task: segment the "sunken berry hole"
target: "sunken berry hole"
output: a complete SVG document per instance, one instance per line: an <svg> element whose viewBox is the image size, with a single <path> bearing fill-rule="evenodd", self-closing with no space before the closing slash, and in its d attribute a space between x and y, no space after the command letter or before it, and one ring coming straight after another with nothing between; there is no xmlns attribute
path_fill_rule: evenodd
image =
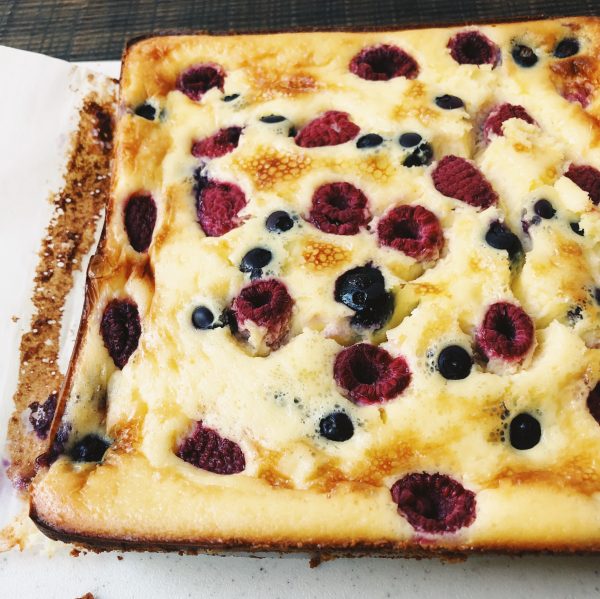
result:
<svg viewBox="0 0 600 599"><path fill-rule="evenodd" d="M376 367L371 363L361 359L360 361L354 360L352 366L352 371L357 381L362 384L371 384L377 381L379 373Z"/></svg>

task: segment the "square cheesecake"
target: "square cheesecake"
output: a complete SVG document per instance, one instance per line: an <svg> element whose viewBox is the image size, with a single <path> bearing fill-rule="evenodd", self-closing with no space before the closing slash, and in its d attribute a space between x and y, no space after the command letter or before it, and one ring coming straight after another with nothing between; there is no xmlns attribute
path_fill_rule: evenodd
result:
<svg viewBox="0 0 600 599"><path fill-rule="evenodd" d="M76 345L51 428L51 442L31 491L31 517L48 536L100 548L303 550L416 554L498 550L584 551L600 549L600 232L599 21L587 17L561 20L406 31L160 36L132 42L123 57L110 198L102 240L89 268L84 312Z"/></svg>

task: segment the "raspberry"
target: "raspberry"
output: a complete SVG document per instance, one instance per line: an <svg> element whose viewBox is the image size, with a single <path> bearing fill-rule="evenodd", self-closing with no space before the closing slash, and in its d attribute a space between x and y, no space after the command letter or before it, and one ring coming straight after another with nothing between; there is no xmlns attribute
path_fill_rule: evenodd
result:
<svg viewBox="0 0 600 599"><path fill-rule="evenodd" d="M534 337L534 325L530 317L519 307L507 302L497 302L488 308L481 326L477 333L477 342L480 349L487 358L500 358L506 361L518 361L528 352L532 345Z"/></svg>
<svg viewBox="0 0 600 599"><path fill-rule="evenodd" d="M53 392L48 397L45 402L41 403L35 401L28 406L30 410L29 421L39 439L45 439L48 433L53 419L57 404L57 393Z"/></svg>
<svg viewBox="0 0 600 599"><path fill-rule="evenodd" d="M600 423L600 382L595 385L595 386L590 392L587 398L586 404L589 411L592 416L599 425Z"/></svg>
<svg viewBox="0 0 600 599"><path fill-rule="evenodd" d="M367 199L363 192L349 183L341 182L321 185L314 193L312 200L312 207L307 220L323 232L344 235L353 235L359 232L359 228L366 225L371 217L367 205Z"/></svg>
<svg viewBox="0 0 600 599"><path fill-rule="evenodd" d="M358 134L360 130L358 126L351 121L347 113L338 111L328 111L321 116L311 121L306 125L302 129L295 137L295 141L298 146L309 148L342 144L351 140Z"/></svg>
<svg viewBox="0 0 600 599"><path fill-rule="evenodd" d="M394 483L391 489L392 500L398 505L398 510L408 521L416 531L428 533L450 533L467 526L471 525L475 518L476 508L476 498L473 492L464 488L459 482L444 474L423 472L408 474Z"/></svg>
<svg viewBox="0 0 600 599"><path fill-rule="evenodd" d="M341 351L336 357L334 364L334 378L337 384L347 392L348 399L357 405L369 405L386 401L394 398L401 393L410 384L411 374L406 361L402 356L393 358L385 349L365 343L360 343L349 347Z"/></svg>
<svg viewBox="0 0 600 599"><path fill-rule="evenodd" d="M453 59L460 64L472 64L477 65L490 64L494 67L499 63L500 55L500 51L497 45L484 35L476 31L465 31L458 33L448 41L447 46Z"/></svg>
<svg viewBox="0 0 600 599"><path fill-rule="evenodd" d="M202 421L197 421L188 437L183 439L177 448L176 455L186 462L198 468L217 474L228 475L242 472L245 468L245 457L240 447L234 442L221 436L217 431L203 426Z"/></svg>
<svg viewBox="0 0 600 599"><path fill-rule="evenodd" d="M113 299L107 304L101 320L100 329L104 344L115 364L119 369L123 368L131 355L137 348L141 331L141 325L137 305L131 300L121 300Z"/></svg>
<svg viewBox="0 0 600 599"><path fill-rule="evenodd" d="M244 192L235 184L216 181L206 181L197 186L197 218L205 234L210 237L219 237L236 228L241 224L241 220L238 216L239 212L245 207L247 203Z"/></svg>
<svg viewBox="0 0 600 599"><path fill-rule="evenodd" d="M238 145L239 139L242 131L241 127L235 126L221 129L213 135L202 140L193 142L191 154L196 157L216 158L224 155L234 150Z"/></svg>
<svg viewBox="0 0 600 599"><path fill-rule="evenodd" d="M489 142L492 133L498 136L503 136L503 123L507 120L514 118L520 119L530 124L535 124L534 120L527 112L523 106L504 103L493 108L486 119L483 128L483 136L485 141Z"/></svg>
<svg viewBox="0 0 600 599"><path fill-rule="evenodd" d="M252 282L241 290L239 294L235 299L232 307L240 332L245 335L244 322L250 321L267 329L265 340L268 347L275 350L281 345L290 328L293 304L293 300L284 284L274 279L261 279Z"/></svg>
<svg viewBox="0 0 600 599"><path fill-rule="evenodd" d="M374 81L386 81L396 77L402 76L410 79L416 78L419 72L419 67L414 58L398 47L392 45L384 44L364 49L354 56L350 63L349 68L352 73L363 79Z"/></svg>
<svg viewBox="0 0 600 599"><path fill-rule="evenodd" d="M156 204L151 195L144 193L138 193L129 197L125 206L124 219L125 227L131 246L138 252L145 252L150 245L156 221L157 213L157 209Z"/></svg>
<svg viewBox="0 0 600 599"><path fill-rule="evenodd" d="M216 87L223 91L225 74L221 67L217 65L205 64L191 66L179 75L176 81L176 89L180 91L194 101L199 101L205 92L212 88Z"/></svg>
<svg viewBox="0 0 600 599"><path fill-rule="evenodd" d="M484 209L497 203L498 197L488 181L478 169L467 160L453 155L449 155L443 158L433 170L432 175L434 186L438 192L446 196L454 198L475 207Z"/></svg>
<svg viewBox="0 0 600 599"><path fill-rule="evenodd" d="M574 182L578 186L589 194L590 198L594 205L598 205L600 202L600 171L591 166L585 165L577 165L571 164L565 176Z"/></svg>
<svg viewBox="0 0 600 599"><path fill-rule="evenodd" d="M415 206L404 205L392 209L379 221L377 229L379 241L382 245L389 246L417 260L433 260L438 258L444 243L442 228L436 216L425 208L419 205Z"/></svg>

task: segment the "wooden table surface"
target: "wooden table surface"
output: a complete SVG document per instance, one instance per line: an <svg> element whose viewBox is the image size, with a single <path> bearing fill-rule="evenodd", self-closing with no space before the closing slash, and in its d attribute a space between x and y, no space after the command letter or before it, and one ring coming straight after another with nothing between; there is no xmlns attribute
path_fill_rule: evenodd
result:
<svg viewBox="0 0 600 599"><path fill-rule="evenodd" d="M99 60L119 58L125 41L129 38L158 31L180 29L222 31L271 31L294 28L329 27L403 26L496 21L574 15L600 15L600 0L308 0L51 0L0 0L0 44L43 53L69 60Z"/></svg>

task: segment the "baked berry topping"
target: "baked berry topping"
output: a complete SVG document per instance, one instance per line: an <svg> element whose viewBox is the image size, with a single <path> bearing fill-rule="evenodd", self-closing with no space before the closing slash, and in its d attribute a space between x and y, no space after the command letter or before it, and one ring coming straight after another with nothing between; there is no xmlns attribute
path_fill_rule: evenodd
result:
<svg viewBox="0 0 600 599"><path fill-rule="evenodd" d="M77 441L70 451L69 454L72 460L78 462L101 462L106 451L110 445L106 440L94 434L90 434Z"/></svg>
<svg viewBox="0 0 600 599"><path fill-rule="evenodd" d="M60 455L64 453L65 447L69 439L72 428L71 424L67 422L61 422L59 426L56 434L48 451L43 453L37 457L35 461L36 467L41 468L49 467Z"/></svg>
<svg viewBox="0 0 600 599"><path fill-rule="evenodd" d="M593 296L597 304L600 305L600 287L595 287L593 290Z"/></svg>
<svg viewBox="0 0 600 599"><path fill-rule="evenodd" d="M417 133L411 132L407 132L409 133L404 133L400 135L399 142L401 146L407 148L411 148L418 145L422 141L422 136Z"/></svg>
<svg viewBox="0 0 600 599"><path fill-rule="evenodd" d="M214 316L211 310L204 306L197 306L193 311L191 317L191 321L194 328L203 330L208 329L214 328Z"/></svg>
<svg viewBox="0 0 600 599"><path fill-rule="evenodd" d="M594 205L598 205L600 202L600 171L593 167L588 165L577 165L571 164L565 175L568 178L588 194Z"/></svg>
<svg viewBox="0 0 600 599"><path fill-rule="evenodd" d="M493 248L507 251L511 261L517 259L523 252L521 241L519 239L505 224L498 221L495 221L491 223L485 237L486 243Z"/></svg>
<svg viewBox="0 0 600 599"><path fill-rule="evenodd" d="M533 208L536 215L544 219L549 219L553 218L556 213L556 211L549 200L543 198L536 201Z"/></svg>
<svg viewBox="0 0 600 599"><path fill-rule="evenodd" d="M239 93L235 93L233 94L225 95L222 99L223 102L231 102L235 100L240 97L240 94Z"/></svg>
<svg viewBox="0 0 600 599"><path fill-rule="evenodd" d="M192 66L188 68L179 75L176 81L176 89L180 91L194 101L199 101L208 90L216 87L222 91L223 89L225 74L219 65L204 64Z"/></svg>
<svg viewBox="0 0 600 599"><path fill-rule="evenodd" d="M57 404L57 393L51 393L43 403L33 402L28 406L30 410L29 421L38 438L45 439L48 433L53 419Z"/></svg>
<svg viewBox="0 0 600 599"><path fill-rule="evenodd" d="M435 102L438 107L447 110L451 110L460 108L464 107L464 103L462 99L454 95L444 94L435 98Z"/></svg>
<svg viewBox="0 0 600 599"><path fill-rule="evenodd" d="M446 196L459 200L477 208L484 209L496 204L498 197L489 182L475 166L465 159L452 155L445 157L437 164L432 173L433 184L437 191Z"/></svg>
<svg viewBox="0 0 600 599"><path fill-rule="evenodd" d="M113 299L107 304L101 320L100 329L104 344L115 364L120 370L124 367L137 347L141 333L141 324L137 305L131 300L121 300Z"/></svg>
<svg viewBox="0 0 600 599"><path fill-rule="evenodd" d="M539 421L532 415L524 412L517 415L511 420L509 427L509 436L511 445L516 449L521 450L527 450L532 448L538 444L541 438L541 427Z"/></svg>
<svg viewBox="0 0 600 599"><path fill-rule="evenodd" d="M239 445L232 441L221 436L217 431L203 426L202 420L195 423L189 435L181 441L176 450L176 455L186 462L198 468L220 475L229 475L241 472L245 469L245 457Z"/></svg>
<svg viewBox="0 0 600 599"><path fill-rule="evenodd" d="M500 51L497 45L484 35L477 31L465 31L457 34L450 39L447 46L453 59L460 64L470 64L477 65L490 64L494 66L498 64L500 56Z"/></svg>
<svg viewBox="0 0 600 599"><path fill-rule="evenodd" d="M531 319L519 306L506 302L497 302L488 308L481 326L477 333L477 342L481 351L488 359L499 358L508 361L516 361L522 359L532 346L534 338L534 325Z"/></svg>
<svg viewBox="0 0 600 599"><path fill-rule="evenodd" d="M444 238L442 228L435 214L421 206L404 205L391 209L379 222L377 228L378 236L380 244L394 248L417 260L432 260L437 259L444 244Z"/></svg>
<svg viewBox="0 0 600 599"><path fill-rule="evenodd" d="M383 138L377 134L371 133L362 136L357 140L356 145L357 148L362 149L376 147L382 144Z"/></svg>
<svg viewBox="0 0 600 599"><path fill-rule="evenodd" d="M156 115L156 111L155 107L148 103L144 103L138 106L133 110L136 115L148 120L153 121Z"/></svg>
<svg viewBox="0 0 600 599"><path fill-rule="evenodd" d="M251 279L260 278L262 275L262 268L269 264L272 259L272 254L270 250L260 247L256 247L248 251L244 256L241 261L239 269L243 272L251 273Z"/></svg>
<svg viewBox="0 0 600 599"><path fill-rule="evenodd" d="M553 53L556 58L566 58L574 55L578 53L580 49L579 41L575 38L565 38L559 42L555 48Z"/></svg>
<svg viewBox="0 0 600 599"><path fill-rule="evenodd" d="M144 252L149 248L152 238L157 216L157 209L155 201L150 194L144 193L138 193L129 197L125 205L124 218L125 227L131 246L138 252Z"/></svg>
<svg viewBox="0 0 600 599"><path fill-rule="evenodd" d="M583 310L581 306L574 306L567 311L567 319L570 325L573 326L579 321L583 320Z"/></svg>
<svg viewBox="0 0 600 599"><path fill-rule="evenodd" d="M579 236L584 236L584 231L585 230L581 229L579 222L570 222L570 227L573 232Z"/></svg>
<svg viewBox="0 0 600 599"><path fill-rule="evenodd" d="M295 138L298 132L297 131L296 127L292 126L291 126L288 131L288 137L290 137Z"/></svg>
<svg viewBox="0 0 600 599"><path fill-rule="evenodd" d="M370 219L370 215L367 205L367 199L363 192L348 182L337 182L322 185L313 193L312 204L308 219L311 223L323 232L341 235L353 235L359 232L360 226L366 226Z"/></svg>
<svg viewBox="0 0 600 599"><path fill-rule="evenodd" d="M419 67L417 62L410 55L400 48L396 46L385 44L362 49L350 62L349 68L352 73L363 79L373 81L386 81L396 77L405 77L409 79L413 79L417 77L419 73Z"/></svg>
<svg viewBox="0 0 600 599"><path fill-rule="evenodd" d="M426 533L451 533L461 528L469 526L474 521L476 512L476 498L473 492L464 488L459 482L444 474L423 472L408 474L394 483L391 489L392 500L397 504L399 513L403 515L415 530Z"/></svg>
<svg viewBox="0 0 600 599"><path fill-rule="evenodd" d="M334 364L334 378L336 382L344 391L348 399L358 405L368 405L385 402L394 398L403 392L409 384L411 379L411 373L405 359L401 356L394 358L383 348L365 343L360 343L344 349L337 355Z"/></svg>
<svg viewBox="0 0 600 599"><path fill-rule="evenodd" d="M233 151L238 145L242 130L242 127L232 126L234 127L223 128L213 135L200 141L193 141L191 154L196 157L215 158L223 156Z"/></svg>
<svg viewBox="0 0 600 599"><path fill-rule="evenodd" d="M294 221L288 213L284 211L275 211L269 215L266 221L266 227L269 232L280 233L285 232L291 229L294 225Z"/></svg>
<svg viewBox="0 0 600 599"><path fill-rule="evenodd" d="M260 121L264 123L271 124L282 122L286 120L286 117L285 117L281 115L277 115L271 114L272 115L267 115L260 117Z"/></svg>
<svg viewBox="0 0 600 599"><path fill-rule="evenodd" d="M589 392L586 403L589 412L599 425L600 423L600 382L595 385L595 387Z"/></svg>
<svg viewBox="0 0 600 599"><path fill-rule="evenodd" d="M538 62L538 58L536 54L533 49L525 45L520 44L514 46L511 52L514 62L520 66L525 68L529 68L533 66Z"/></svg>
<svg viewBox="0 0 600 599"><path fill-rule="evenodd" d="M265 340L268 347L275 349L280 346L289 331L292 317L293 300L284 284L274 279L252 281L249 285L243 288L233 302L232 308L240 333L245 334L245 321L250 321L267 329Z"/></svg>
<svg viewBox="0 0 600 599"><path fill-rule="evenodd" d="M433 148L428 142L422 142L403 160L403 165L407 167L425 166L430 164L433 158Z"/></svg>
<svg viewBox="0 0 600 599"><path fill-rule="evenodd" d="M504 103L492 109L484 123L483 128L483 137L486 142L490 141L491 133L499 136L503 136L503 123L512 118L520 119L530 124L535 124L534 120L527 112L523 106Z"/></svg>
<svg viewBox="0 0 600 599"><path fill-rule="evenodd" d="M295 139L296 144L301 147L310 148L343 144L351 140L356 137L360 130L358 126L351 121L347 113L338 111L328 111L321 116L311 121L306 125L296 134Z"/></svg>
<svg viewBox="0 0 600 599"><path fill-rule="evenodd" d="M197 218L205 234L210 237L216 237L221 236L240 226L241 220L238 215L247 203L244 193L236 184L216 181L208 181L197 187Z"/></svg>
<svg viewBox="0 0 600 599"><path fill-rule="evenodd" d="M451 345L446 347L439 353L437 362L439 372L445 379L452 380L461 380L466 378L470 373L473 362L471 355L462 347L457 345Z"/></svg>
<svg viewBox="0 0 600 599"><path fill-rule="evenodd" d="M332 412L321 419L319 425L319 431L322 436L329 440L339 442L347 441L353 436L354 428L352 421L348 415L344 412Z"/></svg>

